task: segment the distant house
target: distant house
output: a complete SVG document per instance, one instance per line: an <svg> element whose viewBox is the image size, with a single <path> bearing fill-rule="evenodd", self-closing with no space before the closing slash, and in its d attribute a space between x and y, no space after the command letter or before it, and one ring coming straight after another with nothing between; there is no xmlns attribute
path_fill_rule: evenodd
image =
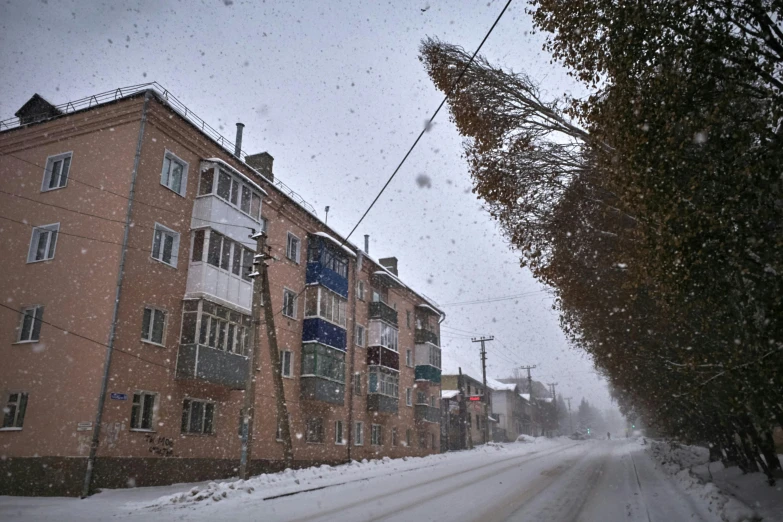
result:
<svg viewBox="0 0 783 522"><path fill-rule="evenodd" d="M487 420L487 408L492 406L489 403L490 397L481 380L467 374L458 375L452 374L450 375L442 375L441 382L442 425L441 442L443 450L453 450L466 449L486 442L484 433L484 424ZM463 436L460 426L460 413L459 409L460 389L465 395L465 427ZM490 441L492 437L492 426L490 426Z"/></svg>
<svg viewBox="0 0 783 522"><path fill-rule="evenodd" d="M529 402L520 395L518 386L513 383L498 383L493 386L491 393L491 400L492 416L497 419L497 425L494 434L494 440L498 442L506 442L515 441L520 434L529 434Z"/></svg>

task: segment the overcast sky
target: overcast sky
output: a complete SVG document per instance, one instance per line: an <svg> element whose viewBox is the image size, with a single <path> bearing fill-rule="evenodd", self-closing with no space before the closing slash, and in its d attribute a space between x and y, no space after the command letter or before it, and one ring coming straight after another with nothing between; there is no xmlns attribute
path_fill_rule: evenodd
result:
<svg viewBox="0 0 783 522"><path fill-rule="evenodd" d="M314 205L323 219L325 205L330 205L329 224L347 235L396 166L442 98L429 79L417 56L420 39L431 35L474 51L504 5L501 1L319 2L285 2L240 0L96 2L92 1L10 0L0 5L0 119L9 118L35 91L56 105L115 88L151 81L157 81L233 142L236 121L246 123L243 147L249 154L268 150L275 158L275 174ZM374 257L397 256L402 279L443 306L449 315L441 332L446 370L456 362L479 369L478 345L470 342L472 334L494 335L496 340L488 345L488 374L493 377L509 376L515 366L535 364L534 379L559 383L558 392L577 401L583 396L602 407L610 406L609 394L586 356L569 346L559 327L550 296L524 269L472 192L460 138L445 109L351 240L361 245L364 233L371 235L370 254ZM530 74L551 96L583 92L542 49L543 36L533 33L523 0L514 2L481 51L492 62ZM521 294L518 299L466 305L452 304Z"/></svg>

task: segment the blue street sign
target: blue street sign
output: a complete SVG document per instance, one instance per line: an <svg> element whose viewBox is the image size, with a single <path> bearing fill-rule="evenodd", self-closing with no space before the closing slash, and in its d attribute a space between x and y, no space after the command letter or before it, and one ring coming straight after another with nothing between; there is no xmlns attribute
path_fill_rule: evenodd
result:
<svg viewBox="0 0 783 522"><path fill-rule="evenodd" d="M113 400L127 400L127 394L121 393L111 393L109 397Z"/></svg>

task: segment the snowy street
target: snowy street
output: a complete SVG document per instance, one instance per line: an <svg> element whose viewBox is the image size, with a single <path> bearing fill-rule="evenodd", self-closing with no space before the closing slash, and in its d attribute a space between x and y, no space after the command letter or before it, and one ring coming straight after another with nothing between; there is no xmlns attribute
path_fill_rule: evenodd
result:
<svg viewBox="0 0 783 522"><path fill-rule="evenodd" d="M658 469L644 448L635 440L601 441L573 441L563 438L480 448L476 450L429 457L361 463L336 468L324 467L253 478L245 483L235 482L189 485L107 491L87 499L0 497L0 519L7 520L163 520L308 520L367 521L371 520L526 521L641 521L720 520L703 505L681 490L671 476Z"/></svg>

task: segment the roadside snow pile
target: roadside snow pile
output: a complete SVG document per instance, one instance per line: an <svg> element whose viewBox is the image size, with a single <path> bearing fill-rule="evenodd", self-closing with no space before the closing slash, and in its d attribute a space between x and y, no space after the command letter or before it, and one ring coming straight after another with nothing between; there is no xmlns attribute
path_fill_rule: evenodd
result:
<svg viewBox="0 0 783 522"><path fill-rule="evenodd" d="M524 434L520 434L516 440L517 442L528 443L533 443L537 442L539 438Z"/></svg>
<svg viewBox="0 0 783 522"><path fill-rule="evenodd" d="M652 441L647 450L660 465L665 472L673 476L678 485L711 512L717 513L724 522L750 522L761 520L753 510L740 501L726 495L712 482L704 482L690 470L693 466L709 464L709 450L703 447L682 445L672 442Z"/></svg>
<svg viewBox="0 0 783 522"><path fill-rule="evenodd" d="M674 474L678 472L682 469L689 469L697 465L709 463L709 450L703 447L682 445L674 442L669 442L653 441L650 447L650 451L654 459L661 463L665 470L670 474Z"/></svg>

